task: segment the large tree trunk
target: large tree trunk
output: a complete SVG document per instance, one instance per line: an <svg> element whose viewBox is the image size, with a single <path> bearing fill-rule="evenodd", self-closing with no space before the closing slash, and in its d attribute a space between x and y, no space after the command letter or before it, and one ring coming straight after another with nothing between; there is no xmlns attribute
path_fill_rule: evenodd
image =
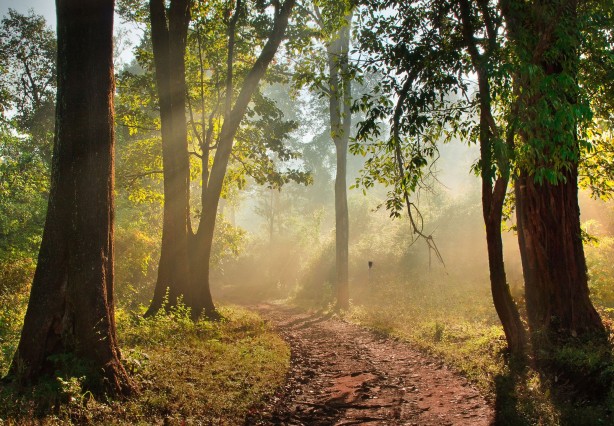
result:
<svg viewBox="0 0 614 426"><path fill-rule="evenodd" d="M52 181L46 221L38 262L20 341L9 374L21 383L31 384L47 373L54 373L57 367L49 356L56 354L70 354L82 360L90 369L87 385L93 390L118 395L129 394L134 388L120 361L120 352L116 341L113 296L113 221L114 215L113 192L114 188L113 71L112 52L113 0L57 0L58 64L58 87L55 142L52 166Z"/></svg>
<svg viewBox="0 0 614 426"><path fill-rule="evenodd" d="M352 12L345 17L345 23L327 49L329 74L329 112L331 132L336 151L335 202L336 290L336 299L337 308L347 310L349 305L349 217L347 199L347 156L349 137L351 126L351 80L348 69L350 34Z"/></svg>
<svg viewBox="0 0 614 426"><path fill-rule="evenodd" d="M190 20L190 0L171 0L168 17L163 0L150 0L150 12L152 39L161 121L164 181L164 206L161 253L158 270L158 275L153 298L146 315L155 314L162 306L168 293L167 308L176 305L179 297L183 296L186 303L189 303L190 274L188 257L190 226L189 195L190 173L185 112L186 102L185 65L184 60L188 25Z"/></svg>
<svg viewBox="0 0 614 426"><path fill-rule="evenodd" d="M200 223L193 242L194 251L190 257L192 264L192 284L194 292L192 307L192 316L199 317L203 311L208 317L216 317L215 307L212 300L210 288L210 261L218 207L223 184L236 133L245 114L249 103L268 67L273 59L284 36L292 10L296 2L295 0L286 0L283 4L276 7L274 24L269 37L259 56L247 75L234 105L225 119L221 130L217 147L206 190L203 195L203 210Z"/></svg>
<svg viewBox="0 0 614 426"><path fill-rule="evenodd" d="M550 0L537 3L526 3L513 0L500 0L501 9L505 17L512 45L521 61L519 71L523 91L518 98L519 108L519 120L523 121L521 135L524 153L519 162L518 178L515 186L519 244L523 267L529 324L534 337L540 336L547 342L552 337L568 337L586 333L604 333L604 327L589 298L586 265L581 238L578 200L577 165L579 154L575 105L578 100L578 86L570 83L577 80L580 32L577 15L577 0ZM547 182L542 172L542 183L536 182L535 172L544 170L557 177L556 183Z"/></svg>
<svg viewBox="0 0 614 426"><path fill-rule="evenodd" d="M524 174L519 177L516 183L516 211L519 243L524 275L528 319L532 331L554 332L574 336L584 333L604 333L605 329L598 314L590 301L587 280L587 274L580 227L577 182L577 169L565 172L566 181L554 185L547 183L541 185L535 182L533 176Z"/></svg>

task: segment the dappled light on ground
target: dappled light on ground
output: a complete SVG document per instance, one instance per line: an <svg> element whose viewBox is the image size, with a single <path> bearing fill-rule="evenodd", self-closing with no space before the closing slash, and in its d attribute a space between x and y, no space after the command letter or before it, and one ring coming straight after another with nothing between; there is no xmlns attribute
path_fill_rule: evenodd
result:
<svg viewBox="0 0 614 426"><path fill-rule="evenodd" d="M465 379L454 373L440 360L421 353L398 341L361 328L334 316L316 312L309 313L302 310L281 305L259 305L254 308L268 319L290 345L292 356L289 378L281 393L272 401L266 413L247 420L251 424L298 424L321 425L380 424L452 425L489 425L495 416L492 405Z"/></svg>

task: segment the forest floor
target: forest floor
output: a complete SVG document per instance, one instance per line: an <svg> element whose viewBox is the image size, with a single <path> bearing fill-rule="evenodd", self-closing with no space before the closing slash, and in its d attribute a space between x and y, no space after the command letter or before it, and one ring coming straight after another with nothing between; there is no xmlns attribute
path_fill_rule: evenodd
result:
<svg viewBox="0 0 614 426"><path fill-rule="evenodd" d="M309 312L283 305L262 304L252 308L265 318L291 347L291 364L286 384L261 411L247 416L246 424L323 425L385 424L430 425L488 425L494 422L494 408L466 379L452 371L439 360L414 349L404 343L344 321L331 314Z"/></svg>

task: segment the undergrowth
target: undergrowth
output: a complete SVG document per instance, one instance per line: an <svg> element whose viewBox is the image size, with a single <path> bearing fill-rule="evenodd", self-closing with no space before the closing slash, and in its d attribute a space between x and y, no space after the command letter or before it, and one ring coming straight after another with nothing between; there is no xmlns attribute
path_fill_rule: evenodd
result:
<svg viewBox="0 0 614 426"><path fill-rule="evenodd" d="M31 259L18 257L9 261L0 259L0 377L2 377L7 373L12 356L16 349L29 297L29 286L27 283L31 281L34 273L35 264Z"/></svg>
<svg viewBox="0 0 614 426"><path fill-rule="evenodd" d="M289 348L257 315L238 307L220 307L223 320L216 322L202 321L192 322L187 308L180 307L171 311L169 315L161 314L145 319L140 314L117 310L118 336L125 366L139 387L138 395L124 401L98 401L83 388L84 377L56 372L55 376L40 383L27 394L18 395L5 385L0 397L0 423L17 424L139 424L214 424L227 425L242 424L247 414L258 409L268 397L282 384L289 365ZM5 358L3 362L3 373L7 366Z"/></svg>

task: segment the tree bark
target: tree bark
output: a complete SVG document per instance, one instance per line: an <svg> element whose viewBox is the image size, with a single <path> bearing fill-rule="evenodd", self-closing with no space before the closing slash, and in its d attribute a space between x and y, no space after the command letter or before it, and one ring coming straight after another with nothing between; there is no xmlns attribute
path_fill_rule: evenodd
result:
<svg viewBox="0 0 614 426"><path fill-rule="evenodd" d="M577 168L565 172L566 181L554 185L547 183L541 185L535 182L534 177L525 172L518 178L515 186L517 203L516 210L519 243L525 283L525 291L529 324L533 332L550 332L565 336L575 336L586 333L594 333L605 334L605 329L598 314L590 301L586 265L582 242L579 215L577 177Z"/></svg>
<svg viewBox="0 0 614 426"><path fill-rule="evenodd" d="M80 359L90 370L86 383L92 391L114 395L127 395L135 389L120 361L120 352L116 341L113 294L113 264L114 178L113 81L112 43L114 2L110 0L57 0L58 66L58 87L55 140L52 167L52 181L47 215L39 257L20 341L9 372L18 383L33 384L46 374L53 374L56 369L52 355L67 354Z"/></svg>
<svg viewBox="0 0 614 426"><path fill-rule="evenodd" d="M501 0L500 5L507 24L511 44L521 61L519 68L522 76L523 96L519 96L519 119L523 121L521 136L527 158L521 159L515 188L518 237L523 268L528 319L535 343L539 346L554 339L596 333L605 336L605 329L598 314L590 301L585 258L581 239L577 176L579 151L576 119L571 109L578 99L578 84L559 85L555 90L548 85L562 77L572 81L577 80L579 33L576 0L557 1L551 0L535 3L526 3L513 0ZM536 182L535 170L550 170L559 174L556 182Z"/></svg>
<svg viewBox="0 0 614 426"><path fill-rule="evenodd" d="M150 0L150 15L153 47L161 122L164 180L164 196L162 242L157 281L152 302L145 316L154 314L162 307L168 292L167 308L177 305L178 298L183 296L185 302L189 303L190 268L188 258L190 226L189 191L190 177L186 119L185 114L186 109L185 56L188 25L190 20L190 0L172 0L167 14L163 0Z"/></svg>
<svg viewBox="0 0 614 426"><path fill-rule="evenodd" d="M335 39L331 41L327 48L329 75L329 114L332 138L336 149L335 204L336 286L336 299L337 309L349 310L349 217L347 199L347 156L349 137L351 126L351 79L349 75L349 49L352 15L351 11L345 18L345 24L338 32Z"/></svg>

